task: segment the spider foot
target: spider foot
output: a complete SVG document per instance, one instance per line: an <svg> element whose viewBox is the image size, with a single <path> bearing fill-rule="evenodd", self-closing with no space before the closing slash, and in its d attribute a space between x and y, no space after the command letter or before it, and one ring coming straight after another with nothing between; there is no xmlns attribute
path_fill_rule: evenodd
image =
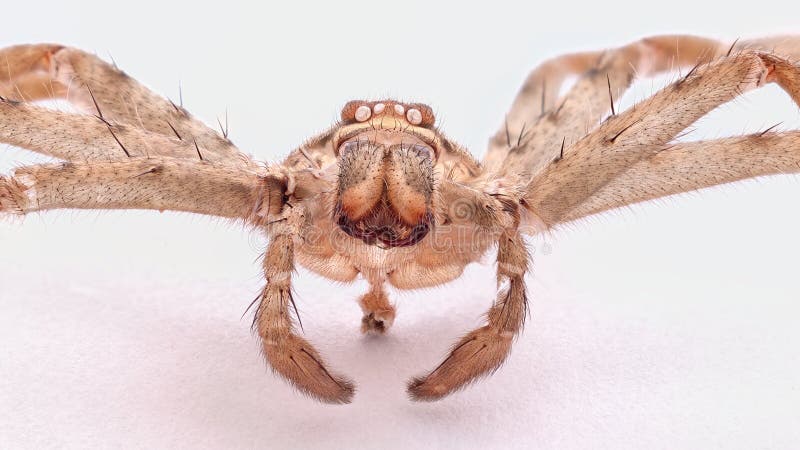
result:
<svg viewBox="0 0 800 450"><path fill-rule="evenodd" d="M504 361L511 347L512 337L511 333L502 333L488 325L468 334L456 345L449 355L436 369L424 376L412 379L408 384L407 391L411 399L417 401L436 401L474 381L478 378L494 372Z"/></svg>
<svg viewBox="0 0 800 450"><path fill-rule="evenodd" d="M268 335L264 340L263 350L266 357L273 369L284 377L302 392L323 402L334 404L343 404L350 403L355 391L355 387L349 379L333 373L328 370L321 356L311 344L299 336L291 334L277 337Z"/></svg>

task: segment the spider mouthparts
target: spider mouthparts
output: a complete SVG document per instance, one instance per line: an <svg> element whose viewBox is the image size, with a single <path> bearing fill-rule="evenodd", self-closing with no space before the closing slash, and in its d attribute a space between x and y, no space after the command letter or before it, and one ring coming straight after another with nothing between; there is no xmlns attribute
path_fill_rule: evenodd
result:
<svg viewBox="0 0 800 450"><path fill-rule="evenodd" d="M414 245L421 241L429 232L432 219L432 215L429 211L418 224L410 225L405 223L387 204L383 203L377 206L363 218L356 221L352 220L338 208L335 219L339 227L348 235L359 239L368 244L384 248L404 247Z"/></svg>

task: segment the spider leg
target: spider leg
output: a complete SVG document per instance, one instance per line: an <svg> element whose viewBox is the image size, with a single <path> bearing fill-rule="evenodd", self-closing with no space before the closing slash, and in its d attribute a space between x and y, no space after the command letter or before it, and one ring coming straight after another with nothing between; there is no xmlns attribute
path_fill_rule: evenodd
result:
<svg viewBox="0 0 800 450"><path fill-rule="evenodd" d="M613 179L570 212L562 221L569 221L611 209L666 196L754 177L779 174L800 172L800 131L780 132L767 131L755 134L707 141L671 144L645 153L652 154L636 163ZM762 54L761 58L771 71L766 80L777 82L800 106L800 68L778 57Z"/></svg>
<svg viewBox="0 0 800 450"><path fill-rule="evenodd" d="M426 375L411 381L408 386L408 392L412 399L424 401L437 400L498 369L505 360L511 348L513 340L522 329L527 312L527 299L525 289L524 275L527 270L528 256L522 236L517 231L507 231L500 236L497 260L498 296L494 304L487 314L487 324L467 334L455 345L450 354L438 367Z"/></svg>
<svg viewBox="0 0 800 450"><path fill-rule="evenodd" d="M248 165L252 162L241 153L229 140L190 115L186 110L154 93L120 70L97 57L77 49L52 44L20 45L0 49L0 96L10 101L34 101L48 99L67 99L85 113L95 115L111 123L125 124L158 134L197 143L206 155L233 165ZM110 157L117 157L116 153L109 153Z"/></svg>
<svg viewBox="0 0 800 450"><path fill-rule="evenodd" d="M585 72L597 62L602 55L603 51L593 51L563 55L548 60L536 67L527 77L515 98L509 111L506 115L503 123L490 140L487 152L482 162L486 170L494 172L499 170L512 148L523 141L524 126L530 131L531 126L536 123L541 116L550 111L557 100L561 86L567 78L573 75Z"/></svg>
<svg viewBox="0 0 800 450"><path fill-rule="evenodd" d="M258 220L257 215L266 215L260 209L273 197L278 197L271 202L278 209L282 192L280 180L261 176L253 172L224 166L215 166L204 162L170 158L131 158L123 161L80 163L71 162L26 166L16 169L10 177L0 176L0 213L25 214L36 211L67 208L78 209L145 209L182 211L236 219Z"/></svg>
<svg viewBox="0 0 800 450"><path fill-rule="evenodd" d="M325 402L332 403L350 403L354 393L354 386L350 381L329 371L326 367L320 355L311 344L296 333L292 312L296 312L291 290L291 274L294 269L294 244L292 240L292 232L284 221L275 225L281 225L283 230L273 234L264 261L264 267L267 284L262 293L260 303L254 319L254 327L262 341L262 349L267 361L274 371L282 376L304 393Z"/></svg>
<svg viewBox="0 0 800 450"><path fill-rule="evenodd" d="M206 161L218 164L226 164L228 160L197 146L192 142L151 132L127 124L111 122L98 116L72 114L8 100L0 100L0 142L23 148L67 161L97 161L122 160L132 156L165 156Z"/></svg>
<svg viewBox="0 0 800 450"><path fill-rule="evenodd" d="M770 132L706 141L674 144L635 164L564 216L563 223L590 215L636 203L754 177L800 172L800 131L783 133Z"/></svg>
<svg viewBox="0 0 800 450"><path fill-rule="evenodd" d="M562 159L554 162L528 184L525 203L546 226L552 226L562 221L577 207L633 165L653 154L687 127L711 110L748 90L758 87L777 76L775 68L778 64L792 67L789 63L772 56L752 51L746 51L697 68L686 76L623 113L611 117L595 130L572 146Z"/></svg>
<svg viewBox="0 0 800 450"><path fill-rule="evenodd" d="M489 151L484 162L488 170L503 176L518 174L536 175L555 159L570 151L570 145L592 130L604 115L613 110L613 103L623 95L635 77L653 76L664 71L695 67L730 53L750 49L778 52L785 55L800 57L800 39L796 37L780 37L736 42L732 45L709 39L692 36L654 36L605 52L590 52L567 55L547 61L533 72L518 94L507 117L507 121L490 141ZM555 98L566 75L580 75L575 84L560 100ZM540 94L545 86L556 91Z"/></svg>

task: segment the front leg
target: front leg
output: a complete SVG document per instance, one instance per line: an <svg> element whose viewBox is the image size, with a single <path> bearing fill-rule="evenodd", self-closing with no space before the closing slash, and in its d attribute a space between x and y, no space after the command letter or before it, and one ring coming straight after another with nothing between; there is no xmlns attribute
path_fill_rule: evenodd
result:
<svg viewBox="0 0 800 450"><path fill-rule="evenodd" d="M499 368L508 355L514 338L522 329L527 312L527 300L524 278L527 268L529 256L519 232L508 230L500 236L497 260L498 296L494 304L487 314L488 324L471 332L461 339L448 356L437 368L425 376L412 380L408 386L408 392L412 399L423 401L438 400L482 376L490 374Z"/></svg>
<svg viewBox="0 0 800 450"><path fill-rule="evenodd" d="M291 274L294 269L294 245L289 227L280 222L281 228L286 230L273 235L264 259L264 267L267 284L261 295L261 301L255 316L254 325L262 341L262 347L265 358L272 369L290 382L302 392L324 402L331 403L350 403L354 393L354 386L348 379L331 373L326 367L320 355L310 343L296 334L292 312L297 313L291 290Z"/></svg>
<svg viewBox="0 0 800 450"><path fill-rule="evenodd" d="M181 211L242 220L253 220L254 205L276 203L283 193L282 180L270 174L264 175L249 170L211 164L205 161L157 157L150 158L132 157L121 161L42 164L17 168L11 176L0 176L0 218L5 214L25 215L32 212L59 209L140 209Z"/></svg>

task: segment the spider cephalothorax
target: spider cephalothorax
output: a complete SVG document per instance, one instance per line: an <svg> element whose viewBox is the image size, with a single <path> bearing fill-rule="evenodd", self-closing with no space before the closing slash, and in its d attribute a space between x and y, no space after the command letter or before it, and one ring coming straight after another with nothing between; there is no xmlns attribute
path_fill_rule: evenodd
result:
<svg viewBox="0 0 800 450"><path fill-rule="evenodd" d="M367 243L390 247L414 245L428 234L433 216L432 205L434 186L434 168L439 151L437 147L439 140L432 128L434 120L430 108L424 105L407 105L391 101L377 102L349 102L342 111L343 124L336 133L332 142L338 156L338 194L334 220L346 233Z"/></svg>
<svg viewBox="0 0 800 450"><path fill-rule="evenodd" d="M410 289L441 284L459 277L466 266L496 247L497 294L482 326L465 335L434 370L408 383L408 395L417 400L436 400L499 368L523 326L527 310L525 279L530 259L522 237L621 206L751 177L800 171L800 133L769 130L751 135L699 142L676 142L682 131L708 112L749 90L774 81L800 105L800 68L792 59L800 58L800 37L740 41L730 45L694 36L658 36L607 51L571 54L548 60L530 74L481 162L436 130L430 107L393 101L352 101L343 108L341 122L290 153L283 163L265 167L239 152L227 137L208 128L177 105L154 94L116 68L85 52L57 45L16 46L0 50L0 141L52 156L62 162L21 167L8 177L0 176L0 212L15 215L56 208L127 208L186 211L244 221L270 236L263 266L267 283L256 299L253 327L261 339L263 353L271 368L305 393L325 402L346 403L353 397L354 383L328 369L321 356L298 330L291 280L298 263L332 280L347 282L362 276L371 287L360 299L362 332L385 333L393 324L396 312L383 286ZM614 104L634 79L675 68L685 68L685 75L629 110L617 113ZM84 109L84 114L68 114L30 105L30 101L63 96ZM577 81L561 96L564 81L574 75Z"/></svg>

